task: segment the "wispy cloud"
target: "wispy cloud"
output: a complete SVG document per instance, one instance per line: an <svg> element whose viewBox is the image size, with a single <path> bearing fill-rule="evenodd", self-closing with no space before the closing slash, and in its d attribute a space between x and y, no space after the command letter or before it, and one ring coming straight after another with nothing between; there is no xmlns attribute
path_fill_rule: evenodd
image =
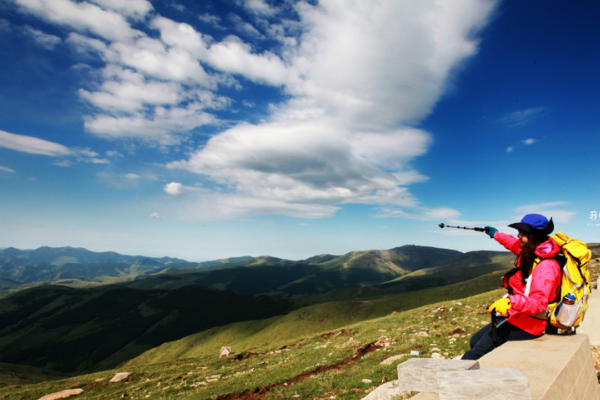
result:
<svg viewBox="0 0 600 400"><path fill-rule="evenodd" d="M2 171L10 173L15 173L16 171L10 168L6 167L0 166L0 171Z"/></svg>
<svg viewBox="0 0 600 400"><path fill-rule="evenodd" d="M443 207L431 209L421 208L415 210L411 212L406 212L401 209L388 207L383 207L373 216L380 218L403 218L424 221L450 222L453 223L458 220L461 214L459 211L454 209Z"/></svg>
<svg viewBox="0 0 600 400"><path fill-rule="evenodd" d="M57 36L45 33L39 30L29 26L25 26L23 29L26 34L34 39L36 43L45 48L49 50L53 50L56 46L62 43L62 39Z"/></svg>
<svg viewBox="0 0 600 400"><path fill-rule="evenodd" d="M56 157L68 156L74 153L68 148L60 144L33 137L15 134L0 130L0 147L2 147L17 151L33 154L43 155L47 156Z"/></svg>
<svg viewBox="0 0 600 400"><path fill-rule="evenodd" d="M499 123L506 125L510 127L517 127L526 125L541 115L546 111L546 107L535 107L516 111L504 115L498 119Z"/></svg>
<svg viewBox="0 0 600 400"><path fill-rule="evenodd" d="M514 209L517 214L515 216L516 220L520 220L524 215L532 213L541 214L548 218L552 217L555 222L563 223L567 223L571 221L576 212L568 210L569 203L565 201L558 201L554 202L550 202L530 205L525 205Z"/></svg>
<svg viewBox="0 0 600 400"><path fill-rule="evenodd" d="M173 182L166 184L164 187L164 191L168 194L174 197L178 197L182 196L185 192L182 184L177 182Z"/></svg>
<svg viewBox="0 0 600 400"><path fill-rule="evenodd" d="M428 132L413 127L432 112L458 65L478 52L478 31L487 24L497 2L485 0L462 0L459 5L431 0L369 2L360 0L341 7L337 1L284 3L277 7L265 0L244 0L235 3L246 11L243 20L234 16L239 36L230 35L218 40L188 24L159 16L148 1L91 0L74 2L67 0L14 0L23 11L71 31L64 42L85 60L93 53L105 64L78 93L95 110L84 118L86 131L103 138L131 140L151 146L178 146L195 132L209 126L220 130L184 159L168 163L171 174L183 169L197 174L199 181L208 180L216 190L193 201L210 202L218 215L282 214L310 218L330 216L342 205L355 203L413 209L419 204L405 186L428 178L411 167L411 161L427 152L433 141ZM270 115L257 125L242 123L228 129L219 112L244 103L230 98L231 86L241 90L248 84L279 89L287 100L271 106ZM180 197L188 189L174 181L163 189L172 196ZM215 24L217 17L203 14L202 21Z"/></svg>
<svg viewBox="0 0 600 400"><path fill-rule="evenodd" d="M50 164L62 167L68 167L72 166L74 162L79 162L97 164L106 164L110 163L109 159L97 157L100 155L88 148L81 149L79 148L69 148L63 145L34 137L10 133L5 131L0 131L0 147L2 147L21 152L58 158L59 159Z"/></svg>
<svg viewBox="0 0 600 400"><path fill-rule="evenodd" d="M521 141L521 145L523 145L527 146L532 145L538 142L539 141L538 139L530 138ZM514 151L516 147L519 147L516 145L512 145L514 146L510 146L505 150L510 153Z"/></svg>

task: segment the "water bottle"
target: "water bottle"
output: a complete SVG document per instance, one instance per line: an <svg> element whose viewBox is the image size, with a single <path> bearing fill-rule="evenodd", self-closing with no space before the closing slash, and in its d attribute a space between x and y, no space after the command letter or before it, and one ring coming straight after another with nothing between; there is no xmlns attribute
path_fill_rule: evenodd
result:
<svg viewBox="0 0 600 400"><path fill-rule="evenodd" d="M572 305L574 304L576 300L576 296L572 293L567 293L563 298L563 303L566 305Z"/></svg>
<svg viewBox="0 0 600 400"><path fill-rule="evenodd" d="M578 317L581 311L581 302L576 302L576 296L572 293L567 293L563 298L557 306L555 311L556 319L561 324L566 327L570 327L574 324Z"/></svg>

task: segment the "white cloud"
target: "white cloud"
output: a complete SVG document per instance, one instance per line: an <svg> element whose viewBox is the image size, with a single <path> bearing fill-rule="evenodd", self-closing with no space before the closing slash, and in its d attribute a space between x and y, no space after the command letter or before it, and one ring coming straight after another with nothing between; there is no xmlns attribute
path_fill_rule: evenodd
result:
<svg viewBox="0 0 600 400"><path fill-rule="evenodd" d="M4 18L0 18L0 32L10 32L12 29L11 22Z"/></svg>
<svg viewBox="0 0 600 400"><path fill-rule="evenodd" d="M208 24L217 26L220 24L221 20L218 16L207 14L203 14L198 16L199 20Z"/></svg>
<svg viewBox="0 0 600 400"><path fill-rule="evenodd" d="M466 1L449 3L428 1L380 1L375 8L370 1L355 2L351 8L336 1L323 1L316 7L301 5L299 9L303 20L310 29L302 36L300 45L289 59L301 80L292 78L287 89L294 95L304 97L313 107L324 108L328 113L364 126L390 129L400 123L415 123L428 115L444 91L451 72L459 62L476 53L477 43L471 34L486 22L494 2Z"/></svg>
<svg viewBox="0 0 600 400"><path fill-rule="evenodd" d="M242 0L241 2L243 7L249 11L255 14L260 15L265 15L267 16L275 14L277 10L271 7L268 3L263 0Z"/></svg>
<svg viewBox="0 0 600 400"><path fill-rule="evenodd" d="M164 219L164 217L159 214L160 213L155 212L150 215L151 218L160 219Z"/></svg>
<svg viewBox="0 0 600 400"><path fill-rule="evenodd" d="M132 43L120 42L116 42L111 45L111 49L117 52L119 56L119 62L134 69L154 78L185 83L196 83L203 86L211 86L211 79L202 66L188 51L179 47L167 47L159 40L143 37Z"/></svg>
<svg viewBox="0 0 600 400"><path fill-rule="evenodd" d="M32 154L44 155L54 157L59 157L73 154L71 150L64 146L56 143L33 137L15 134L0 130L0 147L8 148L9 149Z"/></svg>
<svg viewBox="0 0 600 400"><path fill-rule="evenodd" d="M553 218L553 222L564 223L568 223L576 213L566 209L569 203L565 201L559 201L555 202L550 202L531 205L525 205L514 209L517 214L514 217L516 221L520 221L523 216L527 214L541 214L549 218Z"/></svg>
<svg viewBox="0 0 600 400"><path fill-rule="evenodd" d="M15 173L16 171L10 168L6 167L0 166L0 171L2 171L10 173Z"/></svg>
<svg viewBox="0 0 600 400"><path fill-rule="evenodd" d="M172 182L170 183L165 185L164 190L166 193L172 196L177 197L182 196L185 192L182 184L177 182Z"/></svg>
<svg viewBox="0 0 600 400"><path fill-rule="evenodd" d="M41 46L49 50L53 50L58 44L62 43L62 39L57 36L45 33L39 30L29 26L26 26L23 28L25 33L31 37Z"/></svg>
<svg viewBox="0 0 600 400"><path fill-rule="evenodd" d="M119 0L89 0L92 2L106 9L109 9L125 16L138 20L143 19L153 8L152 4L148 1L144 0L129 0L125 1Z"/></svg>
<svg viewBox="0 0 600 400"><path fill-rule="evenodd" d="M199 104L191 103L185 108L172 108L156 107L149 115L142 112L124 116L101 115L93 117L86 117L84 125L87 130L97 135L108 139L131 138L150 144L171 145L180 143L182 137L186 135L191 130L200 126L213 124L217 121L214 115L202 111Z"/></svg>
<svg viewBox="0 0 600 400"><path fill-rule="evenodd" d="M532 145L538 142L538 139L530 138L524 140L523 141L522 139L520 143L523 145ZM506 152L510 153L514 151L516 146L509 146L506 150Z"/></svg>
<svg viewBox="0 0 600 400"><path fill-rule="evenodd" d="M107 157L125 157L121 153L115 150L108 150L110 151L106 151L105 153Z"/></svg>
<svg viewBox="0 0 600 400"><path fill-rule="evenodd" d="M431 135L415 126L432 112L462 61L477 53L477 31L486 24L497 1L486 0L458 0L450 3L433 0L379 1L358 0L351 3L327 0L312 5L307 2L288 3L298 14L269 23L280 10L263 0L239 0L252 19L239 37L230 35L219 41L189 25L154 14L149 2L140 0L125 4L116 0L71 1L65 0L16 0L24 9L48 21L73 29L65 41L84 57L98 57L106 64L96 83L80 88L79 95L97 109L84 119L86 131L107 139L131 139L152 146L179 145L200 127L226 125L214 112L234 103L219 92L224 85L244 90L247 82L281 89L287 101L271 106L271 114L258 125L242 123L212 136L188 158L168 164L171 169L187 169L218 186L212 194L217 215L273 213L314 218L333 215L341 204L361 203L418 209L418 202L405 186L428 179L411 166L411 161L427 152L432 142ZM177 197L189 190L174 181L165 187L166 192ZM265 42L252 42L260 31L276 41L278 45L265 48ZM133 28L142 19L148 21L148 34ZM199 18L212 24L218 19L205 15Z"/></svg>
<svg viewBox="0 0 600 400"><path fill-rule="evenodd" d="M110 162L109 160L105 159L93 158L89 158L91 159L82 159L82 161L91 163L96 164L109 164Z"/></svg>
<svg viewBox="0 0 600 400"><path fill-rule="evenodd" d="M296 48L289 48L278 56L272 53L254 54L250 46L234 36L209 46L207 62L220 70L241 74L254 81L283 86L291 96L289 101L274 107L270 120L256 126L240 125L216 135L187 160L170 163L168 167L186 169L207 177L243 198L247 211L251 214L249 198L260 204L269 205L271 212L292 215L288 208L277 207L273 203L312 205L328 216L334 205L356 203L415 208L418 203L403 185L428 179L410 167L410 161L427 152L432 140L428 133L410 126L426 117L444 92L453 70L460 62L477 51L477 43L472 34L484 25L493 7L493 2L464 1L452 6L430 1L408 2L354 2L351 8L334 1L321 1L317 7L304 3L297 5L305 30ZM419 218L440 218L446 210L420 211ZM295 217L302 213L299 208L293 207ZM306 215L316 215L313 210L306 210Z"/></svg>
<svg viewBox="0 0 600 400"><path fill-rule="evenodd" d="M262 199L237 193L230 193L206 192L208 193L196 194L192 193L188 195L178 197L177 206L169 210L169 216L176 219L192 222L218 221L225 219L232 219L266 215L284 215L297 218L316 219L332 217L341 207L333 205L308 204L300 202L296 203L274 199Z"/></svg>
<svg viewBox="0 0 600 400"><path fill-rule="evenodd" d="M424 154L428 149L432 141L428 133L421 130L406 127L392 132L364 133L356 135L351 142L355 153L368 159L379 165L395 170L402 167L408 161L416 157Z"/></svg>
<svg viewBox="0 0 600 400"><path fill-rule="evenodd" d="M253 54L250 46L234 36L229 36L222 42L211 45L207 52L206 61L213 67L225 72L242 75L251 80L260 83L265 83L271 85L283 85L294 79L293 76L294 71L290 71L282 60L276 54L269 52L265 52L262 54Z"/></svg>
<svg viewBox="0 0 600 400"><path fill-rule="evenodd" d="M150 24L152 28L159 30L161 39L166 45L180 48L186 51L194 57L198 59L202 59L206 58L208 45L214 40L208 35L204 35L196 30L188 24L184 23L179 23L163 17L158 16L153 18Z"/></svg>
<svg viewBox="0 0 600 400"><path fill-rule="evenodd" d="M507 125L510 127L517 127L526 125L546 111L546 107L534 107L530 108L516 111L503 115L498 121L499 123Z"/></svg>
<svg viewBox="0 0 600 400"><path fill-rule="evenodd" d="M431 209L423 208L416 208L414 211L408 212L398 208L388 207L381 207L375 217L383 218L403 218L423 221L450 222L455 223L461 215L459 211L454 209L443 207Z"/></svg>
<svg viewBox="0 0 600 400"><path fill-rule="evenodd" d="M79 90L80 96L97 107L106 110L133 112L143 109L146 105L177 105L182 99L184 92L180 84L173 82L152 81L147 79L142 75L130 70L121 69L112 73L110 78L103 82L100 90L92 92L82 89ZM109 67L108 71L113 69Z"/></svg>
<svg viewBox="0 0 600 400"><path fill-rule="evenodd" d="M2 147L17 151L33 154L54 157L74 157L77 162L83 162L97 164L106 164L110 161L103 158L99 158L97 153L88 148L82 149L74 148L70 149L60 144L29 136L20 135L7 132L0 130L0 147ZM64 167L69 167L73 165L73 161L69 159L64 158L53 162L52 165Z"/></svg>
<svg viewBox="0 0 600 400"><path fill-rule="evenodd" d="M63 167L70 167L74 164L73 163L71 160L63 159L61 160L56 161L52 163L51 164L51 165Z"/></svg>
<svg viewBox="0 0 600 400"><path fill-rule="evenodd" d="M299 216L304 209L307 218L312 218L316 215L328 215L338 208L333 205L346 203L387 204L409 207L415 206L415 198L404 188L397 187L400 183L395 176L380 169L373 162L354 154L352 145L344 137L344 132L336 132L336 127L321 121L306 121L302 124L281 122L258 126L240 125L212 138L203 149L195 153L189 160L171 163L168 167L186 169L208 177L212 180L236 192L244 201L234 202L232 195L227 203L238 210L245 208L252 214L259 208L254 203L264 203L264 211L270 208L272 213ZM300 203L311 207L299 207Z"/></svg>
<svg viewBox="0 0 600 400"><path fill-rule="evenodd" d="M93 34L108 40L130 40L141 35L141 32L132 28L123 16L115 12L109 10L105 10L93 4L85 2L74 2L67 0L13 0L20 6L23 11L33 14L51 22Z"/></svg>

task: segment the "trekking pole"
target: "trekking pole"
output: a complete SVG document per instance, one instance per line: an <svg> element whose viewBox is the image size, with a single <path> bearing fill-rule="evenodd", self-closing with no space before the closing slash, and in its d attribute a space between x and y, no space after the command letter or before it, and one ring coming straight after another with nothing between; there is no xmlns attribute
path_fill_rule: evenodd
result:
<svg viewBox="0 0 600 400"><path fill-rule="evenodd" d="M506 318L502 318L500 322L498 322L498 318L497 318L500 314L495 311L497 310L493 309L491 315L491 333L493 345L494 348L498 347L497 346L497 338L498 338L497 334L498 328L506 322Z"/></svg>
<svg viewBox="0 0 600 400"><path fill-rule="evenodd" d="M486 228L478 227L467 227L455 226L447 225L443 223L440 223L438 226L441 228L452 228L468 230L472 230L480 232L486 232Z"/></svg>
<svg viewBox="0 0 600 400"><path fill-rule="evenodd" d="M497 317L496 312L494 309L491 314L491 325L492 323L491 330L493 346L495 349L497 346L497 325L496 327L497 321Z"/></svg>

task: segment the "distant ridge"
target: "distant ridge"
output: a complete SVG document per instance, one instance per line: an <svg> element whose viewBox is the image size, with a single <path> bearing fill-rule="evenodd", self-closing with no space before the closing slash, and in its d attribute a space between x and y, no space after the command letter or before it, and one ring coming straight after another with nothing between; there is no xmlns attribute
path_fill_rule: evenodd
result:
<svg viewBox="0 0 600 400"><path fill-rule="evenodd" d="M90 251L84 248L77 248L68 246L64 247L53 247L43 246L36 249L30 250L22 250L11 247L0 250L0 257L10 257L19 259L28 262L47 262L54 265L63 265L67 263L117 262L140 263L149 260L161 265L185 261L179 258L167 257L156 258L144 256L132 256L119 254L113 251L99 252Z"/></svg>
<svg viewBox="0 0 600 400"><path fill-rule="evenodd" d="M507 252L463 252L419 246L402 246L389 250L374 250L351 252L341 256L318 256L305 261L293 261L267 257L232 259L232 263L192 269L163 269L158 272L119 280L119 285L105 285L89 289L74 289L75 279L58 281L62 285L43 285L0 297L0 362L25 365L71 373L113 368L151 348L203 331L236 322L261 319L260 325L272 330L272 337L291 337L303 329L314 330L384 314L398 307L409 307L432 298L416 298L408 294L416 290L431 290L429 297L455 291L449 285L476 279L487 284L471 289L463 289L474 293L485 288L497 286L498 280L484 277L508 269L514 256ZM21 269L58 268L63 277L68 272L123 271L128 267L131 275L144 266L135 266L122 262L105 261L85 264L64 264L60 266L44 262ZM51 251L43 248L40 254L52 253L54 257L72 256L79 250ZM271 326L271 319L282 315L281 322ZM439 292L434 289L442 286L449 288ZM91 276L88 282L99 279Z"/></svg>
<svg viewBox="0 0 600 400"><path fill-rule="evenodd" d="M83 248L65 247L55 248L44 246L34 250L20 250L12 247L0 251L0 295L42 284L59 284L77 288L113 284L120 284L131 288L148 290L157 289L173 290L187 285L198 284L221 290L230 290L243 294L275 294L285 297L307 294L323 293L333 289L372 286L394 281L401 277L423 269L452 267L455 262L461 263L470 258L480 265L489 263L490 254L462 253L458 251L418 245L406 245L387 250L375 250L353 251L340 256L324 254L297 261L268 256L251 257L247 256L229 258L197 263L170 257L157 258L141 256L129 256L110 251L106 252L94 252Z"/></svg>
<svg viewBox="0 0 600 400"><path fill-rule="evenodd" d="M47 285L21 291L0 299L0 362L34 366L62 372L83 371L114 367L132 356L169 341L216 326L252 319L261 319L288 313L292 308L291 302L267 296L249 296L193 285L170 291L142 291L112 286L86 290Z"/></svg>
<svg viewBox="0 0 600 400"><path fill-rule="evenodd" d="M132 279L136 276L158 272L185 260L171 257L163 257L157 258L142 256L129 256L110 251L106 252L94 252L83 248L65 247L54 248L45 246L32 250L22 250L11 247L0 250L0 294L37 285L57 282L63 280L89 280L95 278L95 284L109 283L119 279Z"/></svg>

